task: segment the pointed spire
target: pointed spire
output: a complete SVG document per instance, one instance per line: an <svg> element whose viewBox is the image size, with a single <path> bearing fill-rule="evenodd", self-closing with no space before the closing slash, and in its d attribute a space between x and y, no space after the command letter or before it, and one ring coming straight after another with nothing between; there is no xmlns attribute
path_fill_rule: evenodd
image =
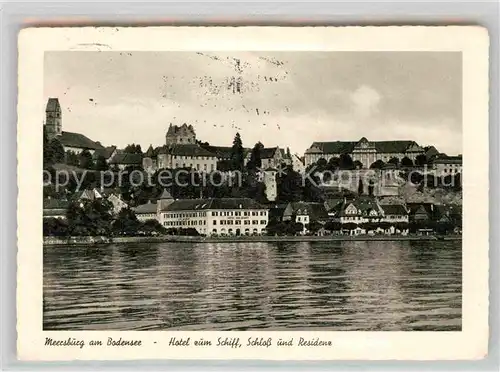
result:
<svg viewBox="0 0 500 372"><path fill-rule="evenodd" d="M159 199L162 200L169 199L173 199L173 198L167 189L164 189L163 193L162 194Z"/></svg>

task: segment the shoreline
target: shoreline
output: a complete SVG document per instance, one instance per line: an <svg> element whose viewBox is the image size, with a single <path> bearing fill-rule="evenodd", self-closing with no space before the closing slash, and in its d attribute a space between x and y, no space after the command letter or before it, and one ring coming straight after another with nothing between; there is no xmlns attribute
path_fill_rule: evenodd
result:
<svg viewBox="0 0 500 372"><path fill-rule="evenodd" d="M203 237L181 236L170 236L151 237L144 237L140 236L134 237L117 237L113 238L101 237L72 237L64 239L49 237L44 237L43 242L43 246L80 245L86 245L97 246L113 244L142 243L224 243L253 242L318 242L341 241L451 241L462 240L462 235L451 235L445 236L427 235L419 236L415 235L403 236L383 236L385 235L375 236L364 235L352 236L333 235L331 236L251 236L229 237Z"/></svg>

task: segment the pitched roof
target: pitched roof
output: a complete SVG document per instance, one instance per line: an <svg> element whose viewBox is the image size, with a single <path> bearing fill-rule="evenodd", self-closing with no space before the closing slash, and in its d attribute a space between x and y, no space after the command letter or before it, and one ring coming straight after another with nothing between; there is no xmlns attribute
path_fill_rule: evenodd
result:
<svg viewBox="0 0 500 372"><path fill-rule="evenodd" d="M224 209L268 209L254 200L249 198L212 198L208 199L180 199L175 201L164 209L168 211L182 211Z"/></svg>
<svg viewBox="0 0 500 372"><path fill-rule="evenodd" d="M301 202L291 202L291 206L293 213L305 214L309 215L311 219L319 220L328 218L328 214L323 203Z"/></svg>
<svg viewBox="0 0 500 372"><path fill-rule="evenodd" d="M462 157L458 156L448 156L444 157L439 157L433 160L433 163L444 164L462 164Z"/></svg>
<svg viewBox="0 0 500 372"><path fill-rule="evenodd" d="M355 146L359 142L334 141L336 142L314 142L310 147L316 147L322 151L322 153L331 154L351 153ZM309 150L305 151L308 152ZM313 152L315 151L310 151Z"/></svg>
<svg viewBox="0 0 500 372"><path fill-rule="evenodd" d="M118 153L110 160L110 164L134 165L142 164L142 155L140 154L122 153Z"/></svg>
<svg viewBox="0 0 500 372"><path fill-rule="evenodd" d="M62 209L67 209L70 203L68 200L55 199L51 198L49 199L44 199L43 202L43 208L44 210L55 209L57 210Z"/></svg>
<svg viewBox="0 0 500 372"><path fill-rule="evenodd" d="M49 98L47 104L46 108L46 112L50 112L59 111L61 110L58 98Z"/></svg>
<svg viewBox="0 0 500 372"><path fill-rule="evenodd" d="M354 148L360 141L368 141L364 137L359 141L354 142L350 141L321 142L314 142L308 150L306 150L306 153L318 153L314 148L318 148L322 153L329 154L333 154L352 153ZM374 145L377 152L382 153L404 153L411 145L416 144L415 141L407 140L398 140L396 141L370 141L370 143Z"/></svg>
<svg viewBox="0 0 500 372"><path fill-rule="evenodd" d="M385 215L406 215L409 213L408 212L403 205L399 204L395 204L391 205L380 205L383 210Z"/></svg>
<svg viewBox="0 0 500 372"><path fill-rule="evenodd" d="M156 203L148 202L150 203L143 204L131 209L135 212L136 216L138 214L147 214L156 213L157 211L157 203L155 202Z"/></svg>
<svg viewBox="0 0 500 372"><path fill-rule="evenodd" d="M145 157L154 157L155 153L155 151L151 144L145 154Z"/></svg>
<svg viewBox="0 0 500 372"><path fill-rule="evenodd" d="M384 153L405 153L408 148L413 144L414 144L414 141L405 140L403 141L380 141L374 142L377 152Z"/></svg>
<svg viewBox="0 0 500 372"><path fill-rule="evenodd" d="M209 151L216 155L218 158L223 159L227 159L231 158L232 151L232 147L228 146L205 146L204 148ZM244 155L246 156L251 150L252 149L247 148L243 148Z"/></svg>
<svg viewBox="0 0 500 372"><path fill-rule="evenodd" d="M262 148L260 151L260 155L261 159L264 159L273 158L276 152L279 148L280 147L274 147L270 148Z"/></svg>
<svg viewBox="0 0 500 372"><path fill-rule="evenodd" d="M344 198L330 198L325 201L325 207L327 210L328 211L334 210L334 209L342 204L344 200Z"/></svg>
<svg viewBox="0 0 500 372"><path fill-rule="evenodd" d="M169 199L173 199L173 198L170 193L167 189L163 189L165 190L163 192L159 198L161 200Z"/></svg>
<svg viewBox="0 0 500 372"><path fill-rule="evenodd" d="M176 144L169 148L169 153L173 155L182 156L198 156L215 157L215 154L207 150L196 144Z"/></svg>
<svg viewBox="0 0 500 372"><path fill-rule="evenodd" d="M102 145L93 141L84 135L79 133L69 132L63 131L61 136L57 137L61 144L67 147L71 147L96 150L105 148Z"/></svg>
<svg viewBox="0 0 500 372"><path fill-rule="evenodd" d="M94 158L96 158L100 156L102 156L106 159L109 159L113 153L116 149L116 146L107 146L109 147L104 147L96 150L94 153Z"/></svg>

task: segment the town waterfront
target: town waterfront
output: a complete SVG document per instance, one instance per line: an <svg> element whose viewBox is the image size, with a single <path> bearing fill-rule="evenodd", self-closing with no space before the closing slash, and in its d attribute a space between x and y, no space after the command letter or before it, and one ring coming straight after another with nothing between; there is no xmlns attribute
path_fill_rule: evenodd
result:
<svg viewBox="0 0 500 372"><path fill-rule="evenodd" d="M313 329L345 331L461 331L462 305L462 241L423 241L382 241L242 242L190 243L174 242L114 244L102 246L56 246L44 247L43 325L45 330L307 330Z"/></svg>

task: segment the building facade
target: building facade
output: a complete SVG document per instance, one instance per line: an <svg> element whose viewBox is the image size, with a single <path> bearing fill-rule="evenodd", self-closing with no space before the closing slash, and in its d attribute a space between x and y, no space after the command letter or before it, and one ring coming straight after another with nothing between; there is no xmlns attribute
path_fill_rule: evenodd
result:
<svg viewBox="0 0 500 372"><path fill-rule="evenodd" d="M78 154L87 149L92 155L97 150L101 150L105 148L98 142L95 142L82 134L78 133L63 131L62 114L61 107L58 98L49 98L46 107L46 115L44 127L48 139L51 140L55 138L62 144L65 152L71 151Z"/></svg>
<svg viewBox="0 0 500 372"><path fill-rule="evenodd" d="M369 141L364 137L356 142L344 142L340 141L332 142L315 142L305 151L305 167L315 163L322 158L328 161L332 158L339 157L343 154L347 154L351 156L352 160L361 162L364 168L369 168L371 164L379 160L387 162L392 158L396 158L400 160L406 157L414 161L418 155L425 154L425 150L414 141L407 140L401 141Z"/></svg>
<svg viewBox="0 0 500 372"><path fill-rule="evenodd" d="M210 199L187 199L177 200L171 203L167 206L159 209L160 215L159 220L165 228L194 228L201 234L209 236L214 235L259 235L264 233L268 222L268 209L251 199L247 198L212 198Z"/></svg>
<svg viewBox="0 0 500 372"><path fill-rule="evenodd" d="M439 157L434 159L432 163L433 165L433 169L437 174L439 176L456 175L454 174L462 173L462 156L454 156L452 157Z"/></svg>

